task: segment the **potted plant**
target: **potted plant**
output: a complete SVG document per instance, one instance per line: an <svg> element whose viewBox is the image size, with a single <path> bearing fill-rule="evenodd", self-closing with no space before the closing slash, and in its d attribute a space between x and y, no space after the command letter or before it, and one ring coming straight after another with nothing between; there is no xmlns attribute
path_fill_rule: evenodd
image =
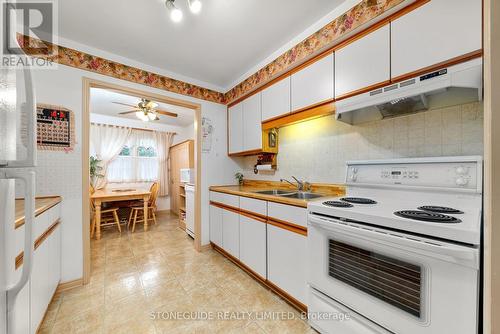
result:
<svg viewBox="0 0 500 334"><path fill-rule="evenodd" d="M235 178L238 182L238 183L240 186L243 185L243 174L239 172L235 174Z"/></svg>
<svg viewBox="0 0 500 334"><path fill-rule="evenodd" d="M99 172L103 171L101 170L104 168L98 164L102 161L93 156L90 156L90 160L89 162L90 168L90 172L91 184L95 186L97 179L102 178L105 176Z"/></svg>

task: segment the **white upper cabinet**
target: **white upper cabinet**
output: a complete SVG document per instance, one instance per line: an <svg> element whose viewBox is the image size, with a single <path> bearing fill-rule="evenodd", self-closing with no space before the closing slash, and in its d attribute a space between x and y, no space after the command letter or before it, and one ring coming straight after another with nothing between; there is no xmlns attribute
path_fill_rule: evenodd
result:
<svg viewBox="0 0 500 334"><path fill-rule="evenodd" d="M388 24L380 28L340 49L335 52L335 97L338 98L348 94L370 86L390 80L390 26Z"/></svg>
<svg viewBox="0 0 500 334"><path fill-rule="evenodd" d="M228 109L228 141L229 149L228 147L229 154L235 153L243 151L243 135L242 137L243 129L243 105L244 104L240 103L233 106Z"/></svg>
<svg viewBox="0 0 500 334"><path fill-rule="evenodd" d="M334 57L333 53L296 72L291 77L291 107L292 111L296 111L334 98Z"/></svg>
<svg viewBox="0 0 500 334"><path fill-rule="evenodd" d="M262 128L261 124L262 120L261 105L261 93L253 95L242 102L243 104L243 151L258 150L262 149Z"/></svg>
<svg viewBox="0 0 500 334"><path fill-rule="evenodd" d="M391 23L392 49L392 74L393 78L419 70L477 50L482 49L482 0L433 0L401 17Z"/></svg>
<svg viewBox="0 0 500 334"><path fill-rule="evenodd" d="M264 121L288 114L291 110L291 99L290 95L291 91L291 77L287 77L262 91L262 121Z"/></svg>

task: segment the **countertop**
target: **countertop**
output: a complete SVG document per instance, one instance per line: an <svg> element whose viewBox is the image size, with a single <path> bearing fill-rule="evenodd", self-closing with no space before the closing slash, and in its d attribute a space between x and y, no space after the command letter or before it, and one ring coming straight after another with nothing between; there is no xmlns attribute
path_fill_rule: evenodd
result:
<svg viewBox="0 0 500 334"><path fill-rule="evenodd" d="M36 197L35 204L35 216L38 216L48 210L62 201L62 196L42 196L40 197ZM25 220L24 211L24 199L16 199L15 204L15 228L18 228L24 224L24 218Z"/></svg>
<svg viewBox="0 0 500 334"><path fill-rule="evenodd" d="M298 199L272 195L268 195L256 193L258 191L277 189L296 191L295 188L285 186L281 183L277 182L246 180L243 185L210 186L210 191L211 191L252 198L306 208L308 202L313 201L321 200L321 198L317 198L309 200ZM345 188L343 185L329 184L312 184L312 192L318 194L322 195L325 197L334 197L343 195L345 192Z"/></svg>

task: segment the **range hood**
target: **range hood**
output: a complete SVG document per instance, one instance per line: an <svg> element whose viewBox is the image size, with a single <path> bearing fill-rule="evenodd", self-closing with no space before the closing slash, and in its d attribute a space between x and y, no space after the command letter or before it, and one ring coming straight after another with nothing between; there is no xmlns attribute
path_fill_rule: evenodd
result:
<svg viewBox="0 0 500 334"><path fill-rule="evenodd" d="M342 100L336 102L336 119L350 124L357 124L410 114L419 112L482 100L482 59L475 59L470 61L446 68L394 84L366 93Z"/></svg>

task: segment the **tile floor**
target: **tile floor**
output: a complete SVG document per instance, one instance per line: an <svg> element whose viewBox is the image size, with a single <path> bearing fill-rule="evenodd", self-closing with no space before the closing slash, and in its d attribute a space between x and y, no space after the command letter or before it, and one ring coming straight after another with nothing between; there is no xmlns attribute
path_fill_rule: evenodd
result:
<svg viewBox="0 0 500 334"><path fill-rule="evenodd" d="M58 294L54 297L41 328L41 333L232 333L316 333L300 317L299 313L276 295L259 284L244 272L215 251L200 253L194 252L193 241L178 229L175 217L161 213L157 224L146 233L140 228L136 233L118 232L114 229L104 231L101 241L91 241L92 272L90 284Z"/></svg>

